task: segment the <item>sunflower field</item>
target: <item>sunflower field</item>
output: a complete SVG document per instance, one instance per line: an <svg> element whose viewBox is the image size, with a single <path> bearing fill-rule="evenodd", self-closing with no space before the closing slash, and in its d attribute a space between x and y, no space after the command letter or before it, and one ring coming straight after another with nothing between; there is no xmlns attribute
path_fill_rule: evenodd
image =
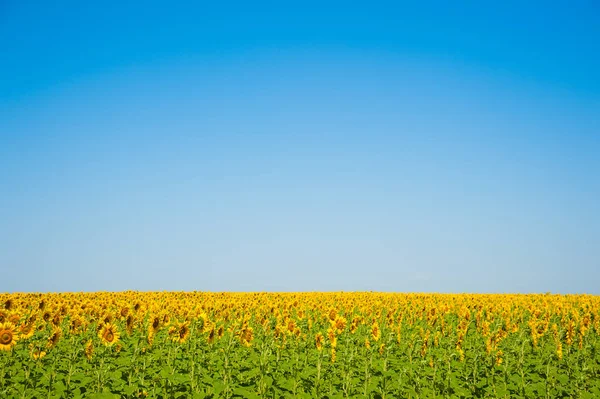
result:
<svg viewBox="0 0 600 399"><path fill-rule="evenodd" d="M102 292L98 293L0 294L0 398L400 398L600 398L600 297L588 295L497 295L443 294L327 293Z"/></svg>

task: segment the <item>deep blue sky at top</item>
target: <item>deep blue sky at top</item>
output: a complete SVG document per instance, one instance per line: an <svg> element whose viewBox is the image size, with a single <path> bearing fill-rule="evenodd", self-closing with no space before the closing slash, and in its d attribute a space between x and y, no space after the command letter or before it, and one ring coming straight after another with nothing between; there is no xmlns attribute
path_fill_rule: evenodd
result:
<svg viewBox="0 0 600 399"><path fill-rule="evenodd" d="M0 266L0 291L159 290L358 290L472 292L600 292L600 58L600 7L596 1L552 2L432 2L404 3L300 2L196 2L190 4L135 2L36 2L0 0Z"/></svg>

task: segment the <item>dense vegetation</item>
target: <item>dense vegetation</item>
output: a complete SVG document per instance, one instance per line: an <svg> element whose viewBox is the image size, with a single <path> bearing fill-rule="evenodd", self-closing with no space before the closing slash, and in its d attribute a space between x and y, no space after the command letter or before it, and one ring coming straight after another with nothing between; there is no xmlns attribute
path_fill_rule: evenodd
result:
<svg viewBox="0 0 600 399"><path fill-rule="evenodd" d="M279 293L125 292L111 293L0 294L0 397L13 398L145 397L242 398L366 398L600 398L600 297L581 295L467 295L351 293Z"/></svg>

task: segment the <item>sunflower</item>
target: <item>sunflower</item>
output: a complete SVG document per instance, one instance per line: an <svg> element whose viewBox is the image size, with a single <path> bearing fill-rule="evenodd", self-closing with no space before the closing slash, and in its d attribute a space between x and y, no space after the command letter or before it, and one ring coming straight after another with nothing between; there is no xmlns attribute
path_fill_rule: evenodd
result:
<svg viewBox="0 0 600 399"><path fill-rule="evenodd" d="M47 346L50 349L56 346L56 345L59 341L62 335L62 331L60 327L54 327L52 333L48 339Z"/></svg>
<svg viewBox="0 0 600 399"><path fill-rule="evenodd" d="M334 348L337 346L337 338L335 334L335 329L331 328L330 327L327 331L327 334L330 344L331 347Z"/></svg>
<svg viewBox="0 0 600 399"><path fill-rule="evenodd" d="M112 314L108 313L107 313L102 320L103 324L108 324L112 323L112 322L114 318Z"/></svg>
<svg viewBox="0 0 600 399"><path fill-rule="evenodd" d="M318 332L315 337L315 342L317 350L321 351L323 347L324 339L324 337L322 333L320 332Z"/></svg>
<svg viewBox="0 0 600 399"><path fill-rule="evenodd" d="M207 337L207 341L209 344L213 344L215 340L215 330L213 327L209 332Z"/></svg>
<svg viewBox="0 0 600 399"><path fill-rule="evenodd" d="M6 311L2 310L0 310L0 323L2 323L6 322L8 317L8 313Z"/></svg>
<svg viewBox="0 0 600 399"><path fill-rule="evenodd" d="M46 352L41 350L42 349L36 349L32 351L31 355L34 360L39 360L46 356Z"/></svg>
<svg viewBox="0 0 600 399"><path fill-rule="evenodd" d="M182 343L186 341L190 334L189 324L187 321L182 323L177 323L177 325L171 326L169 329L169 334L173 342Z"/></svg>
<svg viewBox="0 0 600 399"><path fill-rule="evenodd" d="M89 361L92 358L94 350L93 343L91 339L89 339L86 344L85 347L85 354Z"/></svg>
<svg viewBox="0 0 600 399"><path fill-rule="evenodd" d="M14 325L11 323L8 322L0 324L0 350L9 351L15 346L18 339L18 334L16 333Z"/></svg>
<svg viewBox="0 0 600 399"><path fill-rule="evenodd" d="M19 333L21 338L26 339L30 338L34 335L35 331L35 321L31 322L29 322L25 324L22 324L19 328Z"/></svg>
<svg viewBox="0 0 600 399"><path fill-rule="evenodd" d="M337 331L338 334L342 332L343 332L346 327L347 323L347 319L341 316L337 316L333 322L332 321L332 326L334 326Z"/></svg>
<svg viewBox="0 0 600 399"><path fill-rule="evenodd" d="M70 332L73 334L78 334L82 328L84 323L84 321L81 317L77 316L74 316L70 321Z"/></svg>
<svg viewBox="0 0 600 399"><path fill-rule="evenodd" d="M250 347L253 339L253 328L249 326L244 326L241 331L240 334L240 339L241 343L245 346Z"/></svg>
<svg viewBox="0 0 600 399"><path fill-rule="evenodd" d="M156 333L159 329L161 325L161 319L157 316L156 316L152 318L151 329L152 333Z"/></svg>
<svg viewBox="0 0 600 399"><path fill-rule="evenodd" d="M50 312L49 311L45 311L42 316L43 320L46 322L48 322L51 318L52 317Z"/></svg>
<svg viewBox="0 0 600 399"><path fill-rule="evenodd" d="M52 323L53 325L58 327L61 323L62 321L62 317L60 313L56 313L52 319Z"/></svg>
<svg viewBox="0 0 600 399"><path fill-rule="evenodd" d="M129 314L126 319L126 330L129 335L131 335L133 331L135 322L134 317L130 314Z"/></svg>
<svg viewBox="0 0 600 399"><path fill-rule="evenodd" d="M149 329L147 337L147 341L150 347L151 346L152 346L154 342L155 334L152 329Z"/></svg>
<svg viewBox="0 0 600 399"><path fill-rule="evenodd" d="M18 314L14 313L8 316L8 321L15 325L19 323L20 317Z"/></svg>
<svg viewBox="0 0 600 399"><path fill-rule="evenodd" d="M111 323L106 323L99 332L98 336L106 346L111 346L119 341L120 334L116 325Z"/></svg>
<svg viewBox="0 0 600 399"><path fill-rule="evenodd" d="M182 343L186 341L190 334L189 323L187 322L183 322L185 323L180 323L178 327L178 334L179 340L177 342Z"/></svg>
<svg viewBox="0 0 600 399"><path fill-rule="evenodd" d="M372 325L371 330L371 334L374 341L378 341L380 339L381 335L381 331L377 322L374 322Z"/></svg>

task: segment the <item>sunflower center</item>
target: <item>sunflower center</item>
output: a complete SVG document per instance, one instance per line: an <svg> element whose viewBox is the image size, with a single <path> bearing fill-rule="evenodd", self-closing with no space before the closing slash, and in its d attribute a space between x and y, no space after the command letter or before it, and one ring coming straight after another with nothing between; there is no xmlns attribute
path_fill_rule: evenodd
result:
<svg viewBox="0 0 600 399"><path fill-rule="evenodd" d="M112 332L107 332L105 336L105 338L108 342L112 342L114 340L114 336Z"/></svg>
<svg viewBox="0 0 600 399"><path fill-rule="evenodd" d="M4 331L0 336L0 343L5 345L10 343L12 340L12 333L8 332L9 331Z"/></svg>

